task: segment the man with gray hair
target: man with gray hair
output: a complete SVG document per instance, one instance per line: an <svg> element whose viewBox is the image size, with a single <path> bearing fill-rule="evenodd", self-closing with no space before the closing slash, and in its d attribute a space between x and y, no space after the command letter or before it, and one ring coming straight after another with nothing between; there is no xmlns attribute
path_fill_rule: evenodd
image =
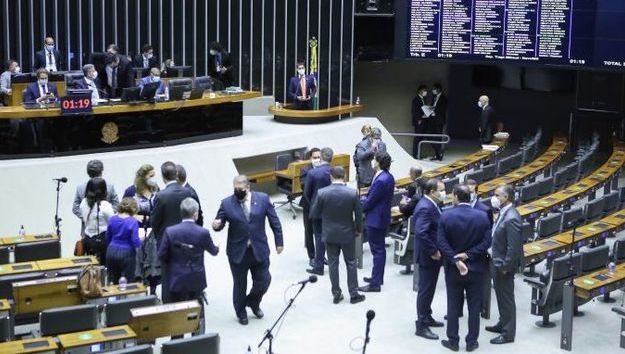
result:
<svg viewBox="0 0 625 354"><path fill-rule="evenodd" d="M102 90L102 86L100 81L98 78L98 72L93 64L85 64L82 69L84 77L79 80L74 82L74 87L78 89L88 90L92 90L92 104L97 105L99 99L103 98L103 96L107 94Z"/></svg>
<svg viewBox="0 0 625 354"><path fill-rule="evenodd" d="M367 187L371 185L375 172L372 165L372 162L376 153L381 152L386 152L386 144L381 139L381 131L378 127L374 127L371 132L368 138L362 140L357 144L354 159L355 165L357 169L358 188Z"/></svg>
<svg viewBox="0 0 625 354"><path fill-rule="evenodd" d="M268 289L271 281L271 275L269 271L270 257L270 250L265 229L265 223L267 219L274 234L275 245L277 254L283 252L283 244L282 227L268 195L264 193L251 191L249 179L244 175L239 175L233 179L233 194L222 201L212 226L215 231L220 231L229 223L227 243L227 252L233 279L233 303L238 320L241 325L248 325L248 319L246 307L250 307L254 315L259 319L265 316L260 307L261 300ZM247 286L248 273L252 274L253 285L248 295Z"/></svg>
<svg viewBox="0 0 625 354"><path fill-rule="evenodd" d="M74 200L72 208L72 212L80 219L82 220L82 217L80 209L80 205L82 201L85 197L86 188L88 181L83 183L82 183L77 186ZM86 169L89 179L97 177L102 177L103 171L103 165L102 161L98 160L90 160L87 165ZM107 189L107 193L106 200L112 205L114 210L116 210L119 203L119 200L113 184L107 181L106 183Z"/></svg>
<svg viewBox="0 0 625 354"><path fill-rule="evenodd" d="M216 256L219 252L219 247L214 244L209 231L196 224L199 211L199 205L195 199L189 197L180 202L180 211L182 222L165 229L158 253L159 258L167 271L168 281L162 284L168 287L169 298L165 301L169 303L192 300L198 300L202 305L204 297L203 292L207 285L204 261L204 251ZM181 336L171 338L181 338Z"/></svg>

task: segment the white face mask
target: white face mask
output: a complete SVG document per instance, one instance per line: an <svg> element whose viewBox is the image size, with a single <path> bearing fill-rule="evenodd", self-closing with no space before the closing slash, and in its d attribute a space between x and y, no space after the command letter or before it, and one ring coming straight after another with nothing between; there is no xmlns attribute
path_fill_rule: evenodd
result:
<svg viewBox="0 0 625 354"><path fill-rule="evenodd" d="M160 80L160 76L153 76L152 79L153 82L159 82Z"/></svg>
<svg viewBox="0 0 625 354"><path fill-rule="evenodd" d="M501 205L501 202L494 194L491 198L491 206L496 209L500 209Z"/></svg>
<svg viewBox="0 0 625 354"><path fill-rule="evenodd" d="M434 90L432 91L434 95L438 95L439 91L438 90Z"/></svg>
<svg viewBox="0 0 625 354"><path fill-rule="evenodd" d="M150 186L157 186L158 184L155 177L154 176L147 178L147 184Z"/></svg>
<svg viewBox="0 0 625 354"><path fill-rule="evenodd" d="M442 190L444 191L440 191L438 192L439 194L439 200L440 202L444 202L446 199L447 198L446 191Z"/></svg>
<svg viewBox="0 0 625 354"><path fill-rule="evenodd" d="M423 99L424 98L427 96L427 91L424 91L420 93L420 95Z"/></svg>
<svg viewBox="0 0 625 354"><path fill-rule="evenodd" d="M53 45L45 45L46 49L51 52L52 51L54 50L55 46Z"/></svg>
<svg viewBox="0 0 625 354"><path fill-rule="evenodd" d="M153 54L148 54L144 56L148 59L151 59L153 56Z"/></svg>
<svg viewBox="0 0 625 354"><path fill-rule="evenodd" d="M93 71L90 76L91 76L91 80L95 80L97 78L98 74L98 72L97 71Z"/></svg>
<svg viewBox="0 0 625 354"><path fill-rule="evenodd" d="M298 69L298 74L301 75L305 75L305 69Z"/></svg>
<svg viewBox="0 0 625 354"><path fill-rule="evenodd" d="M39 79L38 82L41 87L41 85L45 85L49 82L48 81L47 79Z"/></svg>
<svg viewBox="0 0 625 354"><path fill-rule="evenodd" d="M477 103L477 104L479 108L482 108L482 104L479 100Z"/></svg>
<svg viewBox="0 0 625 354"><path fill-rule="evenodd" d="M311 162L313 166L313 167L317 167L321 165L321 159L319 158L313 158L312 157Z"/></svg>
<svg viewBox="0 0 625 354"><path fill-rule="evenodd" d="M218 53L214 50L211 50L209 51L210 55L215 55Z"/></svg>
<svg viewBox="0 0 625 354"><path fill-rule="evenodd" d="M21 69L18 65L16 68L15 66L14 73L20 73L21 71Z"/></svg>

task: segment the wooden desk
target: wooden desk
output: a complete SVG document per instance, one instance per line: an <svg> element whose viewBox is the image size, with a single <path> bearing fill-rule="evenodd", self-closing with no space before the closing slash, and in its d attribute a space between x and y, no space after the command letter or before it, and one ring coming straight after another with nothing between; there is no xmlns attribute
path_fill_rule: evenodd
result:
<svg viewBox="0 0 625 354"><path fill-rule="evenodd" d="M549 238L540 240L529 243L523 245L524 259L524 266L535 264L545 259L555 258L567 252L568 248L568 243L563 243L552 238Z"/></svg>
<svg viewBox="0 0 625 354"><path fill-rule="evenodd" d="M4 316L5 315L9 312L11 311L11 306L10 302L6 299L0 299L0 317Z"/></svg>
<svg viewBox="0 0 625 354"><path fill-rule="evenodd" d="M118 285L112 285L106 286L102 288L102 294L101 298L118 297L125 297L130 295L134 295L145 294L147 290L144 284L140 283L128 283L125 290L121 290Z"/></svg>
<svg viewBox="0 0 625 354"><path fill-rule="evenodd" d="M63 353L71 353L78 352L77 349L87 346L94 349L88 352L98 352L102 350L120 349L125 347L126 344L135 343L137 337L134 331L127 325L118 326L65 334L61 334L57 336L61 348ZM119 342L117 346L113 345L115 342Z"/></svg>
<svg viewBox="0 0 625 354"><path fill-rule="evenodd" d="M252 183L259 184L263 184L271 182L275 180L275 171L271 170L267 171L266 171L250 174L247 175L250 182Z"/></svg>
<svg viewBox="0 0 625 354"><path fill-rule="evenodd" d="M292 194L298 195L302 193L301 185L302 183L300 176L301 176L301 169L309 165L310 165L310 160L303 160L290 163L287 169L283 170L275 171L275 176L282 178L288 179L292 181ZM342 166L345 171L345 181L349 181L350 154L343 154L339 153L334 155L331 165L334 166Z"/></svg>
<svg viewBox="0 0 625 354"><path fill-rule="evenodd" d="M37 242L53 240L59 240L58 236L52 233L46 234L34 234L22 236L6 236L0 238L0 245L5 246L13 246L17 244Z"/></svg>
<svg viewBox="0 0 625 354"><path fill-rule="evenodd" d="M79 257L72 257L51 259L38 261L36 262L39 270L42 271L46 271L59 269L83 267L90 264L97 265L99 264L95 256L83 256Z"/></svg>
<svg viewBox="0 0 625 354"><path fill-rule="evenodd" d="M281 108L276 108L274 104L268 108L269 113L273 115L275 120L282 123L299 124L312 124L328 122L338 120L349 114L361 111L365 107L362 105L344 105L316 110L297 110L288 108L292 105L287 105Z"/></svg>
<svg viewBox="0 0 625 354"><path fill-rule="evenodd" d="M53 337L44 337L40 338L34 338L0 343L0 353L15 354L38 353L54 354L57 353L58 347Z"/></svg>
<svg viewBox="0 0 625 354"><path fill-rule="evenodd" d="M16 306L15 309L16 314L23 314L38 313L43 310L60 307L79 305L83 303L79 290L76 276L63 276L65 277L46 278L28 281L13 282L13 298Z"/></svg>
<svg viewBox="0 0 625 354"><path fill-rule="evenodd" d="M131 309L130 326L136 333L138 338L142 340L155 340L156 338L175 335L180 335L193 332L197 330L199 325L201 309L201 304L195 300Z"/></svg>
<svg viewBox="0 0 625 354"><path fill-rule="evenodd" d="M11 86L12 94L8 96L8 106L18 106L22 105L23 101L23 92L32 82L28 83L13 83ZM57 81L49 81L56 86L59 97L62 97L66 95L66 85L64 80Z"/></svg>
<svg viewBox="0 0 625 354"><path fill-rule="evenodd" d="M503 184L508 184L515 185L523 183L539 174L560 160L560 157L565 153L567 145L567 138L555 137L551 145L541 156L530 163L500 177L484 183L478 186L478 193L480 197L484 197L492 195L497 187Z"/></svg>
<svg viewBox="0 0 625 354"><path fill-rule="evenodd" d="M39 267L36 262L22 262L20 263L14 263L10 264L0 265L0 276L7 275L11 275L31 272L38 271Z"/></svg>

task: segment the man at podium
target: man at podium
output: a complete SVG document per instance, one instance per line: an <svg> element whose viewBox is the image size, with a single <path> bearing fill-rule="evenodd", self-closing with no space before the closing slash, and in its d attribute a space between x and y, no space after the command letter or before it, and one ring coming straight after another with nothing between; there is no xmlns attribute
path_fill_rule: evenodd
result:
<svg viewBox="0 0 625 354"><path fill-rule="evenodd" d="M300 110L308 110L312 109L312 97L314 96L316 89L315 83L313 77L306 75L306 68L304 62L299 62L297 65L297 75L291 78L289 86L289 97L293 102L293 108Z"/></svg>

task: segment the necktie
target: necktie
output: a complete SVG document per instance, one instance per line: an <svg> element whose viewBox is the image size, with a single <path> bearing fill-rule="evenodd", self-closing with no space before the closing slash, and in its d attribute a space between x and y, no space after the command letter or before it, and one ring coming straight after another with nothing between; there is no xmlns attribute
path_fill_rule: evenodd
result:
<svg viewBox="0 0 625 354"><path fill-rule="evenodd" d="M248 222L249 222L250 218L250 211L248 207L246 202L244 201L240 203L245 217Z"/></svg>
<svg viewBox="0 0 625 354"><path fill-rule="evenodd" d="M41 97L42 97L46 96L46 92L47 93L45 85L41 85L41 93L42 91Z"/></svg>
<svg viewBox="0 0 625 354"><path fill-rule="evenodd" d="M302 96L305 100L306 96L306 92L307 94L306 87L306 80L304 76L301 76L300 83L301 90L302 94Z"/></svg>
<svg viewBox="0 0 625 354"><path fill-rule="evenodd" d="M52 65L53 61L52 52L48 52L49 62L50 65Z"/></svg>
<svg viewBox="0 0 625 354"><path fill-rule="evenodd" d="M147 60L144 56L144 59L143 64L144 68L148 68L149 64L148 58Z"/></svg>

